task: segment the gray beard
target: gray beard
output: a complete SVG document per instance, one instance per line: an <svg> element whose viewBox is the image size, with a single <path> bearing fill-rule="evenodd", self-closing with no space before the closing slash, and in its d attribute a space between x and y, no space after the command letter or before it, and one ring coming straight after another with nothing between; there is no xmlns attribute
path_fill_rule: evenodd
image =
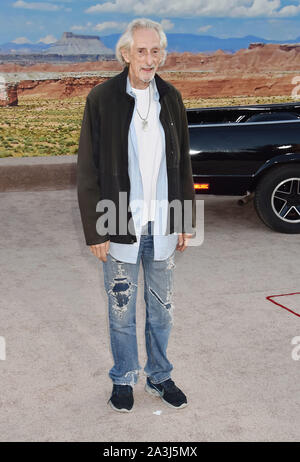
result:
<svg viewBox="0 0 300 462"><path fill-rule="evenodd" d="M149 83L153 80L154 76L154 74L151 78L147 79L140 79L145 83Z"/></svg>

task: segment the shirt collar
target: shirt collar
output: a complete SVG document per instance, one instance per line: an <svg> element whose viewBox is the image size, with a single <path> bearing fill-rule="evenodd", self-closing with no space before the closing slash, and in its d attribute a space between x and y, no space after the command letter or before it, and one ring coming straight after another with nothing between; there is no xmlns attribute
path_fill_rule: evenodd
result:
<svg viewBox="0 0 300 462"><path fill-rule="evenodd" d="M159 99L159 93L156 85L155 78L153 78L150 83L150 84L152 87L154 100L158 101ZM130 83L129 76L127 76L126 92L130 95L134 97L135 97L135 94Z"/></svg>

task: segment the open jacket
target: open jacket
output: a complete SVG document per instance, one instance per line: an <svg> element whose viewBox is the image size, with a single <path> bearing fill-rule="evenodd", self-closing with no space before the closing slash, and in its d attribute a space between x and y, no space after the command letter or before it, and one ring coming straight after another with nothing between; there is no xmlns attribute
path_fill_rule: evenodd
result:
<svg viewBox="0 0 300 462"><path fill-rule="evenodd" d="M135 101L126 91L128 66L121 73L101 84L96 85L89 93L86 99L79 141L77 165L77 190L78 200L85 238L87 245L99 244L108 240L119 243L130 244L137 241L136 235L131 232L130 225L127 234L119 233L119 192L127 192L127 224L132 217L129 205L130 189L130 181L128 173L128 132L133 113ZM168 182L168 199L169 205L175 198L182 202L182 217L180 229L176 230L176 224L172 211L169 214L168 231L172 233L177 231L193 233L196 226L196 215L195 196L189 147L189 136L186 112L180 93L175 87L155 74L155 80L160 97L161 110L160 115L160 120L165 133L165 146ZM99 234L96 228L97 219L105 212L96 212L97 202L104 199L112 200L116 208L116 231ZM183 218L185 207L184 200L192 200L192 210L190 218L184 223L190 222L188 229L184 229Z"/></svg>

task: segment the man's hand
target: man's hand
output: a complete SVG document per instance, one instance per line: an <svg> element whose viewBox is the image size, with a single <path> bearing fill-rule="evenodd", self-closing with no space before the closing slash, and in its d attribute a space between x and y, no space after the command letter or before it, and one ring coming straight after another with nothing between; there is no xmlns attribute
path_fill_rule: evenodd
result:
<svg viewBox="0 0 300 462"><path fill-rule="evenodd" d="M90 249L91 251L96 257L105 262L107 261L107 257L106 256L108 253L109 252L110 240L108 240L103 243L94 245L90 245Z"/></svg>
<svg viewBox="0 0 300 462"><path fill-rule="evenodd" d="M176 250L178 250L182 252L185 250L188 245L189 239L194 235L192 234L182 233L184 234L178 234L178 242L176 248Z"/></svg>

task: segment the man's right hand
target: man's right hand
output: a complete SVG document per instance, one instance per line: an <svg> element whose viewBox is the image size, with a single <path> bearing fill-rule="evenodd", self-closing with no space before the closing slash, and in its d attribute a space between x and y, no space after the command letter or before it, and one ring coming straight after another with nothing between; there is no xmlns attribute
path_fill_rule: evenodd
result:
<svg viewBox="0 0 300 462"><path fill-rule="evenodd" d="M91 251L96 257L105 262L107 261L107 257L106 256L108 253L109 252L110 240L108 240L103 243L94 245L90 245L90 249Z"/></svg>

